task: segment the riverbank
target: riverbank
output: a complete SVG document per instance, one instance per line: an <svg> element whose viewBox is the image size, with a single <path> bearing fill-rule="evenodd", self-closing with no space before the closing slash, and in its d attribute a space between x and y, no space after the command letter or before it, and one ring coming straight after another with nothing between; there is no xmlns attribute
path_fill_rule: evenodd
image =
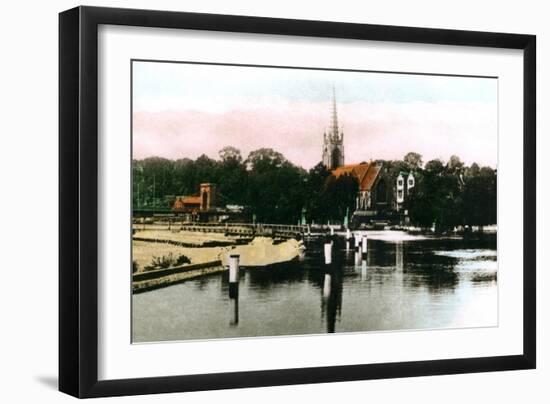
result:
<svg viewBox="0 0 550 404"><path fill-rule="evenodd" d="M184 247L200 247L217 246L234 245L241 241L235 237L227 236L222 233L209 233L189 231L148 229L149 230L144 230L134 229L133 240L155 242L169 242L172 244Z"/></svg>
<svg viewBox="0 0 550 404"><path fill-rule="evenodd" d="M237 244L235 239L222 235L216 235L216 241L223 245L211 247L205 246L204 242L212 242L212 234L204 235L191 232L151 231L136 232L132 245L132 256L134 265L133 282L133 288L134 292L147 290L172 284L196 277L224 271L227 264L227 258L229 254L239 254L241 267L263 267L290 261L296 258L304 249L303 242L291 239L275 244L273 239L268 237L256 237L246 244ZM162 261L172 264L162 267L157 264ZM185 262L183 265L176 262Z"/></svg>
<svg viewBox="0 0 550 404"><path fill-rule="evenodd" d="M294 239L289 239L283 242L275 244L273 239L268 237L256 237L248 244L235 246L225 250L224 252L234 254L238 254L240 258L239 262L242 267L256 267L267 266L279 263L290 261L296 258L305 248L302 242ZM227 258L228 254L224 254L220 256L223 265L227 265Z"/></svg>
<svg viewBox="0 0 550 404"><path fill-rule="evenodd" d="M177 267L140 272L133 275L132 289L133 293L140 293L183 282L190 279L221 272L225 270L220 261L207 262L200 264L188 265Z"/></svg>

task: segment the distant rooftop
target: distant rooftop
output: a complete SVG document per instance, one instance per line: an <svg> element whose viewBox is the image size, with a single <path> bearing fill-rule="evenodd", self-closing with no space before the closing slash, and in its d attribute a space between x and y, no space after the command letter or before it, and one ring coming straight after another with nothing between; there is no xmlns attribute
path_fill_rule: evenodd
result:
<svg viewBox="0 0 550 404"><path fill-rule="evenodd" d="M332 171L332 175L338 178L341 176L346 174L354 176L358 180L359 186L359 191L369 191L371 190L382 167L378 164L372 162L370 163L363 163L340 166Z"/></svg>

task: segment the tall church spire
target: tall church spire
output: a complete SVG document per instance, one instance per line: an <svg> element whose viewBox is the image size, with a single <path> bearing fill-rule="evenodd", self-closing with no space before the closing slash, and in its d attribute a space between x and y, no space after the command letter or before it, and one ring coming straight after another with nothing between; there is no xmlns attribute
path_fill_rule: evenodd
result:
<svg viewBox="0 0 550 404"><path fill-rule="evenodd" d="M332 105L331 128L331 132L333 136L337 137L339 132L338 125L337 111L336 104L335 86L333 84L332 89Z"/></svg>
<svg viewBox="0 0 550 404"><path fill-rule="evenodd" d="M332 89L332 102L330 126L324 136L323 149L323 163L327 169L331 170L343 165L344 165L344 156L343 133L339 131L338 123L336 101L335 88L333 84Z"/></svg>

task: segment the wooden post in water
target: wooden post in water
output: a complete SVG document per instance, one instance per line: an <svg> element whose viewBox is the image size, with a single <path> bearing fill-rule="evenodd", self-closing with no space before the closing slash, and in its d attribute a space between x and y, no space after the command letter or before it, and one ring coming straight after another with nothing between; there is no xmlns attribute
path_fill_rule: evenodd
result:
<svg viewBox="0 0 550 404"><path fill-rule="evenodd" d="M367 271L367 263L366 259L363 259L361 263L361 280L365 280L366 279Z"/></svg>
<svg viewBox="0 0 550 404"><path fill-rule="evenodd" d="M367 248L367 237L368 236L364 235L362 237L362 257L365 261L366 260Z"/></svg>
<svg viewBox="0 0 550 404"><path fill-rule="evenodd" d="M331 293L331 278L330 271L332 263L332 249L333 245L331 241L324 244L325 273L323 289L323 297L328 298Z"/></svg>
<svg viewBox="0 0 550 404"><path fill-rule="evenodd" d="M237 254L230 254L228 258L229 272L229 298L238 298L239 274L239 260L240 256Z"/></svg>
<svg viewBox="0 0 550 404"><path fill-rule="evenodd" d="M238 325L239 319L239 315L238 298L231 298L230 301L230 326L234 326Z"/></svg>
<svg viewBox="0 0 550 404"><path fill-rule="evenodd" d="M325 264L326 266L330 266L332 263L332 243L329 242L324 244L324 252Z"/></svg>
<svg viewBox="0 0 550 404"><path fill-rule="evenodd" d="M327 299L330 297L331 291L331 276L329 273L325 273L323 289L323 296L326 300Z"/></svg>
<svg viewBox="0 0 550 404"><path fill-rule="evenodd" d="M355 249L355 266L360 266L361 264L361 236L360 234L356 234L354 235Z"/></svg>
<svg viewBox="0 0 550 404"><path fill-rule="evenodd" d="M360 234L354 234L354 238L355 264L356 266L360 265L361 251L361 238Z"/></svg>
<svg viewBox="0 0 550 404"><path fill-rule="evenodd" d="M229 282L232 283L238 283L239 267L239 258L240 258L239 254L230 254L229 257L228 261L229 269Z"/></svg>
<svg viewBox="0 0 550 404"><path fill-rule="evenodd" d="M354 237L355 248L359 247L359 246L361 239L359 234L355 234Z"/></svg>
<svg viewBox="0 0 550 404"><path fill-rule="evenodd" d="M355 250L355 264L356 266L360 266L361 264L362 256L361 252L361 248L359 245Z"/></svg>

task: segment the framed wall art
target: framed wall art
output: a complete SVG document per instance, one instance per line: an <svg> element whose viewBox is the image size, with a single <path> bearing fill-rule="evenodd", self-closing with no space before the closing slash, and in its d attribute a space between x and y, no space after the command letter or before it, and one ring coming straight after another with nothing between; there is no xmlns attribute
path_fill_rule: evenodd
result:
<svg viewBox="0 0 550 404"><path fill-rule="evenodd" d="M60 152L59 389L78 398L477 372L535 368L535 316L535 36L526 35L174 12L80 7L59 14Z"/></svg>

